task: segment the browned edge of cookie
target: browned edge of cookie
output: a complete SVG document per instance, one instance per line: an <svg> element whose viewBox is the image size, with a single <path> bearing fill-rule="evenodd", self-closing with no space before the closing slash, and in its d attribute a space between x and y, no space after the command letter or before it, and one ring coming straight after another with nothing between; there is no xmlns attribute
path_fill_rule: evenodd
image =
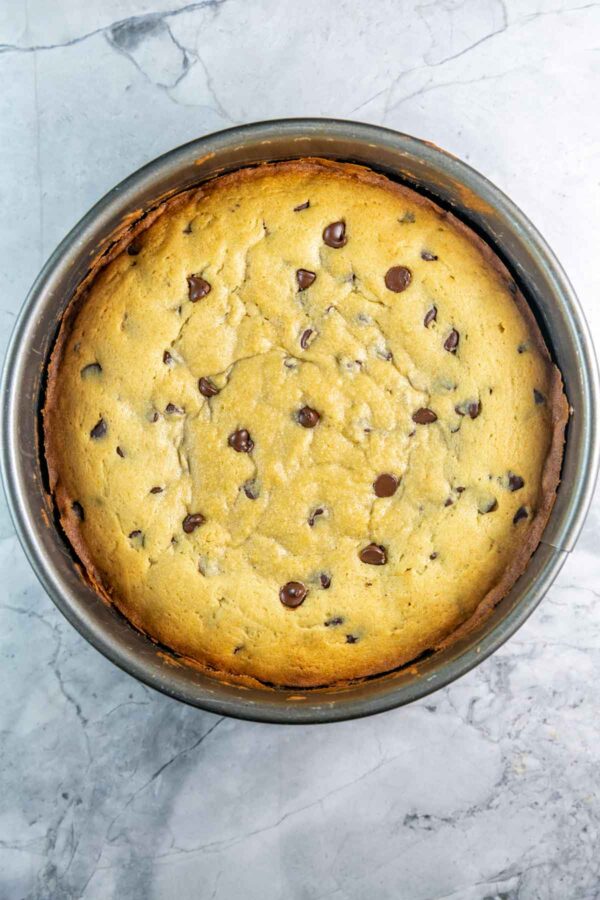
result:
<svg viewBox="0 0 600 900"><path fill-rule="evenodd" d="M83 566L82 577L104 600L120 608L121 604L109 585L105 585L94 564L81 533L79 522L71 508L72 501L60 481L60 451L52 422L56 401L58 374L71 328L95 278L114 259L141 233L146 230L163 214L171 211L196 196L200 199L223 185L238 184L273 172L318 174L330 169L343 179L375 185L432 211L470 241L490 267L494 269L514 300L538 349L547 360L551 378L550 396L546 398L552 416L552 440L542 474L542 500L519 552L498 583L484 596L471 616L449 635L429 649L440 650L446 648L478 627L508 592L525 569L542 536L556 498L563 456L564 435L569 409L560 372L553 363L534 314L506 267L489 245L461 220L423 195L363 166L317 158L305 158L297 160L260 164L217 176L197 187L159 199L146 213L141 210L127 216L117 230L106 239L65 309L48 367L46 394L42 411L43 421L44 453L49 474L50 500L58 510L61 525L72 547ZM326 685L318 684L314 678L299 679L292 685L271 685L250 676L220 670L205 662L187 657L167 648L173 664L183 664L223 681L249 687L317 689L338 689L378 675L384 676L414 664L411 660L382 659L378 665L354 678L337 681ZM128 613L126 618L158 646L162 646ZM162 659L168 655L159 650Z"/></svg>

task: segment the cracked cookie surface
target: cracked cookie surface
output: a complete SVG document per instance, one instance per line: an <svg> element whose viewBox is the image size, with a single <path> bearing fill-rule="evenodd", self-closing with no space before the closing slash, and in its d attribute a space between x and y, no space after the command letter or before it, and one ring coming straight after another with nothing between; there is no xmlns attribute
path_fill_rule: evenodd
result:
<svg viewBox="0 0 600 900"><path fill-rule="evenodd" d="M236 171L170 202L97 274L64 321L50 366L44 425L50 482L63 525L91 580L141 630L185 656L224 672L279 684L310 686L387 671L442 643L486 614L510 588L539 542L558 483L567 406L560 381L530 311L500 261L468 228L421 196L363 168L314 159Z"/></svg>

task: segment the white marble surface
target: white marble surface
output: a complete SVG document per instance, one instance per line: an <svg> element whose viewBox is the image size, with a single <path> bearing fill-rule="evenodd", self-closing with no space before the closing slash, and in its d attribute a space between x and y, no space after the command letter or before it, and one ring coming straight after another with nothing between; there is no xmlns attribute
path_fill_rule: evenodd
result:
<svg viewBox="0 0 600 900"><path fill-rule="evenodd" d="M465 678L423 702L368 720L329 726L294 728L247 724L200 713L153 693L113 667L75 633L40 589L16 539L4 505L0 509L0 892L1 900L205 900L284 898L354 900L590 900L600 897L600 497L576 549L536 614L504 648ZM221 0L191 3L159 0L1 0L0 13L0 352L4 349L16 312L41 263L64 233L115 182L163 151L199 135L234 123L290 115L332 115L382 123L432 140L471 162L509 193L539 226L564 262L600 340L599 267L600 3L557 0Z"/></svg>

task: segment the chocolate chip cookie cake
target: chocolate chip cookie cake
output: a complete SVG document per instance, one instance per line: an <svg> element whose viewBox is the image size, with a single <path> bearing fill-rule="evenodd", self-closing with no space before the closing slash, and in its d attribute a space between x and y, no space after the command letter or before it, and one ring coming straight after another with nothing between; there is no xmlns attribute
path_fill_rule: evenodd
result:
<svg viewBox="0 0 600 900"><path fill-rule="evenodd" d="M513 585L540 540L558 485L567 408L560 378L526 302L495 253L466 226L422 196L362 167L308 159L241 169L163 203L128 231L74 298L65 316L50 364L44 416L45 450L52 493L64 530L91 584L143 632L196 665L233 677L289 686L325 685L393 669L453 640L488 613Z"/></svg>

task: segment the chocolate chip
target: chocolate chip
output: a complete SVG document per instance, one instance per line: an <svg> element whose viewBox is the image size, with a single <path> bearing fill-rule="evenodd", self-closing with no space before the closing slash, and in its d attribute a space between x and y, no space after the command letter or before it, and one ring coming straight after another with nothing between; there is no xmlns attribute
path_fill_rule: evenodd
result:
<svg viewBox="0 0 600 900"><path fill-rule="evenodd" d="M312 285L316 279L316 273L299 267L296 272L296 278L299 291L303 291Z"/></svg>
<svg viewBox="0 0 600 900"><path fill-rule="evenodd" d="M431 424L437 421L437 415L430 408L420 408L412 414L412 419L416 424L425 425Z"/></svg>
<svg viewBox="0 0 600 900"><path fill-rule="evenodd" d="M316 333L311 329L307 329L302 333L300 341L300 345L303 350L307 349L309 345L311 336Z"/></svg>
<svg viewBox="0 0 600 900"><path fill-rule="evenodd" d="M381 473L376 479L373 484L373 489L377 497L383 498L393 496L397 489L400 480L394 475L387 473Z"/></svg>
<svg viewBox="0 0 600 900"><path fill-rule="evenodd" d="M525 342L522 343L517 346L517 353L522 354L528 350L528 344Z"/></svg>
<svg viewBox="0 0 600 900"><path fill-rule="evenodd" d="M303 203L295 207L293 211L301 211L310 207L310 201L308 201L308 200Z"/></svg>
<svg viewBox="0 0 600 900"><path fill-rule="evenodd" d="M125 453L124 452L120 446L117 446L116 448L116 452L119 457L123 458L125 457Z"/></svg>
<svg viewBox="0 0 600 900"><path fill-rule="evenodd" d="M390 268L385 274L384 279L386 287L391 291L398 293L403 292L409 285L412 279L412 272L406 267L399 265Z"/></svg>
<svg viewBox="0 0 600 900"><path fill-rule="evenodd" d="M429 558L430 560L434 560L438 558L438 553L436 552L434 552L430 554Z"/></svg>
<svg viewBox="0 0 600 900"><path fill-rule="evenodd" d="M301 605L304 601L308 592L306 586L300 582L291 581L285 584L279 591L279 597L282 604L289 608L295 608Z"/></svg>
<svg viewBox="0 0 600 900"><path fill-rule="evenodd" d="M323 231L323 240L325 244L335 249L338 249L344 246L347 242L345 221L341 220L329 224Z"/></svg>
<svg viewBox="0 0 600 900"><path fill-rule="evenodd" d="M205 517L200 513L193 513L186 516L182 522L182 526L185 533L190 534L198 527L202 525L205 521Z"/></svg>
<svg viewBox="0 0 600 900"><path fill-rule="evenodd" d="M323 507L316 507L309 516L308 520L308 525L312 528L315 524L315 519L318 517L323 515L325 511Z"/></svg>
<svg viewBox="0 0 600 900"><path fill-rule="evenodd" d="M228 438L228 444L237 452L242 452L246 453L251 452L254 447L254 443L249 433L246 429L240 429L230 434Z"/></svg>
<svg viewBox="0 0 600 900"><path fill-rule="evenodd" d="M444 347L448 352L455 353L458 347L459 341L459 333L454 328L450 333L446 339L444 343Z"/></svg>
<svg viewBox="0 0 600 900"><path fill-rule="evenodd" d="M98 362L94 362L83 367L80 372L81 377L84 378L95 377L102 373L102 366Z"/></svg>
<svg viewBox="0 0 600 900"><path fill-rule="evenodd" d="M331 583L331 578L328 574L324 573L321 573L320 578L320 582L323 589L327 589L330 587Z"/></svg>
<svg viewBox="0 0 600 900"><path fill-rule="evenodd" d="M165 350L163 354L163 363L167 365L169 365L173 363L173 358L169 351Z"/></svg>
<svg viewBox="0 0 600 900"><path fill-rule="evenodd" d="M508 476L508 486L510 491L514 492L520 490L524 485L524 480L522 477L515 474L509 471Z"/></svg>
<svg viewBox="0 0 600 900"><path fill-rule="evenodd" d="M359 558L363 563L371 565L383 565L387 563L387 553L384 546L371 543L362 549L359 554Z"/></svg>
<svg viewBox="0 0 600 900"><path fill-rule="evenodd" d="M99 439L105 436L107 432L107 426L104 420L101 418L91 430L90 433L90 437L94 439Z"/></svg>
<svg viewBox="0 0 600 900"><path fill-rule="evenodd" d="M434 261L438 260L438 256L434 254L427 250L423 250L421 253L421 258L426 261Z"/></svg>
<svg viewBox="0 0 600 900"><path fill-rule="evenodd" d="M426 313L424 319L424 323L425 327L429 327L430 323L436 320L437 316L437 308L433 305Z"/></svg>
<svg viewBox="0 0 600 900"><path fill-rule="evenodd" d="M255 480L252 479L245 482L243 486L244 493L248 499L252 500L256 500L259 495L259 490Z"/></svg>
<svg viewBox="0 0 600 900"><path fill-rule="evenodd" d="M195 302L203 298L209 294L211 290L211 284L208 282L198 274L194 275L187 277L189 298L191 302Z"/></svg>
<svg viewBox="0 0 600 900"><path fill-rule="evenodd" d="M213 397L219 393L219 388L209 379L204 377L200 377L198 384L199 390L202 395L207 398Z"/></svg>
<svg viewBox="0 0 600 900"><path fill-rule="evenodd" d="M492 498L483 502L478 508L479 514L485 514L490 513L497 510L498 506L498 501L494 498Z"/></svg>
<svg viewBox="0 0 600 900"><path fill-rule="evenodd" d="M128 255L132 256L136 256L140 253L141 249L141 244L138 238L134 238L128 247L127 250Z"/></svg>
<svg viewBox="0 0 600 900"><path fill-rule="evenodd" d="M129 533L128 537L131 539L137 538L138 537L142 534L141 530L134 530Z"/></svg>
<svg viewBox="0 0 600 900"><path fill-rule="evenodd" d="M186 234L191 234L192 232L192 222L189 222L185 228L183 229L183 233Z"/></svg>
<svg viewBox="0 0 600 900"><path fill-rule="evenodd" d="M150 421L154 423L158 421L160 417L158 411L155 411L150 418Z"/></svg>
<svg viewBox="0 0 600 900"><path fill-rule="evenodd" d="M454 502L452 498L450 497L448 497L445 502L443 506L448 507L454 504Z"/></svg>
<svg viewBox="0 0 600 900"><path fill-rule="evenodd" d="M159 486L155 486L150 489L150 493L153 494L157 494L162 493L164 489Z"/></svg>
<svg viewBox="0 0 600 900"><path fill-rule="evenodd" d="M358 641L358 637L354 635L350 634L346 634L346 643L350 644L354 644Z"/></svg>
<svg viewBox="0 0 600 900"><path fill-rule="evenodd" d="M344 618L340 616L336 616L338 617L333 617L325 621L324 624L325 627L334 627L343 624Z"/></svg>
<svg viewBox="0 0 600 900"><path fill-rule="evenodd" d="M455 491L460 494L464 492L465 491L465 487L463 486L456 486Z"/></svg>
<svg viewBox="0 0 600 900"><path fill-rule="evenodd" d="M299 410L297 414L297 420L299 424L306 428L314 428L321 418L320 414L312 408L308 406L305 406Z"/></svg>
<svg viewBox="0 0 600 900"><path fill-rule="evenodd" d="M533 389L534 400L536 405L541 405L545 403L545 398L543 394L536 389Z"/></svg>
<svg viewBox="0 0 600 900"><path fill-rule="evenodd" d="M467 411L471 419L475 419L479 416L481 409L481 404L478 402L473 402L468 404Z"/></svg>
<svg viewBox="0 0 600 900"><path fill-rule="evenodd" d="M79 501L73 501L72 506L72 510L76 518L80 521L84 521L85 517L84 509Z"/></svg>
<svg viewBox="0 0 600 900"><path fill-rule="evenodd" d="M529 514L525 506L521 506L516 512L513 518L513 524L516 524L523 519L527 519Z"/></svg>
<svg viewBox="0 0 600 900"><path fill-rule="evenodd" d="M184 414L185 410L181 407L169 402L165 408L165 412L168 414Z"/></svg>

